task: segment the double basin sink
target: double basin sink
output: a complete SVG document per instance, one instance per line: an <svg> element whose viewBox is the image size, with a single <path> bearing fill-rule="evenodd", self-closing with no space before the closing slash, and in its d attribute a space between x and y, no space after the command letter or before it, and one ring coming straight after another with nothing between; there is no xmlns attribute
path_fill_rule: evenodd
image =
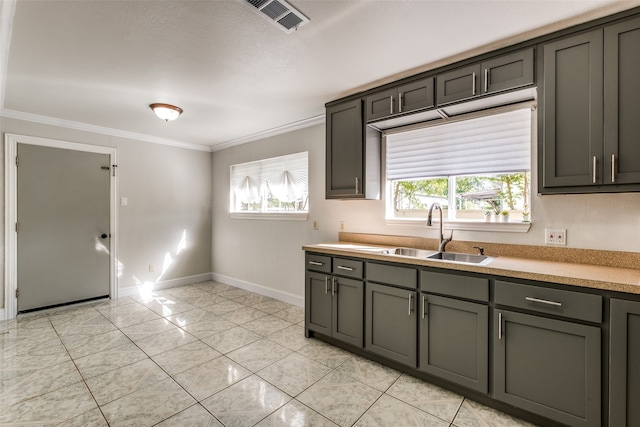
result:
<svg viewBox="0 0 640 427"><path fill-rule="evenodd" d="M446 262L476 265L486 265L495 259L489 256L449 252L435 252L427 250L411 248L395 248L393 249L386 249L382 251L383 254L404 256L408 257Z"/></svg>

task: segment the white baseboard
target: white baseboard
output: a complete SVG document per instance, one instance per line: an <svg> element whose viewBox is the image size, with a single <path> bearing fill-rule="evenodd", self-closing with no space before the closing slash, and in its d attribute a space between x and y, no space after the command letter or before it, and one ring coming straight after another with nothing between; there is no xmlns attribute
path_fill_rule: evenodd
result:
<svg viewBox="0 0 640 427"><path fill-rule="evenodd" d="M225 284L263 295L289 303L300 307L304 307L304 297L290 293L256 284L213 272L212 275L212 280Z"/></svg>
<svg viewBox="0 0 640 427"><path fill-rule="evenodd" d="M118 289L118 298L133 296L139 294L142 289L146 292L165 289L212 280L212 273L204 273L202 274L167 280L154 283L147 283Z"/></svg>

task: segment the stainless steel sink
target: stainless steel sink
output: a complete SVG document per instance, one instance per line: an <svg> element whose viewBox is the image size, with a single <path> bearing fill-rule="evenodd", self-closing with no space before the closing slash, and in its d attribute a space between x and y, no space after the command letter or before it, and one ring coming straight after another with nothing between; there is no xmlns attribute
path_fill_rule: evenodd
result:
<svg viewBox="0 0 640 427"><path fill-rule="evenodd" d="M406 248L402 247L393 249L385 250L384 254L394 255L398 255L411 257L418 258L426 258L435 253L430 250L417 249L413 248Z"/></svg>
<svg viewBox="0 0 640 427"><path fill-rule="evenodd" d="M438 252L427 257L427 259L438 260L448 262L462 263L466 264L481 265L486 265L490 263L494 258L489 256L468 254L448 252Z"/></svg>

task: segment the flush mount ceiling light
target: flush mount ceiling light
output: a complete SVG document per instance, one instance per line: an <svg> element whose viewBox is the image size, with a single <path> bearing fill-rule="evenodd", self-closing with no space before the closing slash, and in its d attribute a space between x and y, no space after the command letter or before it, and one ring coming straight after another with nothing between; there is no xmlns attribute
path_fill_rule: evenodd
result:
<svg viewBox="0 0 640 427"><path fill-rule="evenodd" d="M159 118L166 121L166 122L174 120L181 114L182 114L183 110L179 107L168 104L160 103L154 103L149 106Z"/></svg>
<svg viewBox="0 0 640 427"><path fill-rule="evenodd" d="M250 5L264 18L271 22L286 33L291 33L309 22L309 19L291 5L284 0L241 0Z"/></svg>

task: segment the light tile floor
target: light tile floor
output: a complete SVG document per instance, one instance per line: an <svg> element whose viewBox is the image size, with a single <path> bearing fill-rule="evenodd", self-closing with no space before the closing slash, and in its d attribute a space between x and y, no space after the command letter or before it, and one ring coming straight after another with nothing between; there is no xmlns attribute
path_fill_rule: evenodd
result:
<svg viewBox="0 0 640 427"><path fill-rule="evenodd" d="M526 423L427 383L316 340L304 338L304 309L213 281L155 292L142 296L71 306L18 316L16 320L0 322L0 425L63 426L310 426L432 426L436 427L531 426Z"/></svg>

